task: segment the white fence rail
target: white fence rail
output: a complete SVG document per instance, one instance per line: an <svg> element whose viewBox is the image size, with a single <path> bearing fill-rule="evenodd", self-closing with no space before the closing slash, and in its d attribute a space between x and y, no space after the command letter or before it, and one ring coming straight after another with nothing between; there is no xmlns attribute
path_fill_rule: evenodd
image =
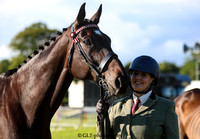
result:
<svg viewBox="0 0 200 139"><path fill-rule="evenodd" d="M95 107L90 107L76 108L62 107L61 105L57 111L54 116L51 122L51 128L58 128L73 127L77 128L82 127L95 127L96 125L96 116L97 116Z"/></svg>

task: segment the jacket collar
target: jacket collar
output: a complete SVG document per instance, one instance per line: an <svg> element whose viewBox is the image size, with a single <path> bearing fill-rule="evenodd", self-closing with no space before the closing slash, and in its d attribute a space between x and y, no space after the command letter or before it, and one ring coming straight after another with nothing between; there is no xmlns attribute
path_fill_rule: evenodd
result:
<svg viewBox="0 0 200 139"><path fill-rule="evenodd" d="M139 109L134 113L136 114L140 113L153 106L158 99L158 97L153 91L149 98L144 104L139 107Z"/></svg>
<svg viewBox="0 0 200 139"><path fill-rule="evenodd" d="M154 105L157 100L158 102L158 97L152 90L152 92L149 98L144 104L140 106L138 110L136 111L134 115L136 115L146 110ZM131 114L131 110L133 106L134 103L132 98L132 94L131 94L126 101L123 106L124 107L123 109L126 114L126 115L130 115Z"/></svg>

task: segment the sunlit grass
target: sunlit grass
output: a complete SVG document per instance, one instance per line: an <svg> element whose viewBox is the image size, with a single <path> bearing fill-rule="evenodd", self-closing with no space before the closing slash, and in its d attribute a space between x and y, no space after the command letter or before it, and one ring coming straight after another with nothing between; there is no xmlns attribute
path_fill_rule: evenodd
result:
<svg viewBox="0 0 200 139"><path fill-rule="evenodd" d="M96 116L97 116L95 112L91 113L87 112L81 110L83 109L70 109L66 110L61 110L55 114L51 122L51 131L52 139L86 139L84 138L91 139L95 139L96 137Z"/></svg>
<svg viewBox="0 0 200 139"><path fill-rule="evenodd" d="M64 128L57 128L51 129L52 139L82 139L80 138L95 139L96 137L96 127L86 127L76 128L78 129L71 127L66 127Z"/></svg>

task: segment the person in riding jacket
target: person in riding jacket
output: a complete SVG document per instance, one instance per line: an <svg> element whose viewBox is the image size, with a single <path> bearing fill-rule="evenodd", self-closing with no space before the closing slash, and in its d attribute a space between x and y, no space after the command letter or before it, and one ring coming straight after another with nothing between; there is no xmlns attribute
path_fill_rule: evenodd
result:
<svg viewBox="0 0 200 139"><path fill-rule="evenodd" d="M103 112L106 117L107 123L105 126L105 128L107 135L105 138L128 139L159 139L163 138L170 139L179 139L178 123L177 116L175 112L175 104L173 101L160 97L156 95L156 89L155 89L159 79L160 71L159 66L156 60L149 56L143 55L134 59L131 64L129 68L130 80L130 86L132 90L132 95L121 99L115 100L109 110L109 115L108 113L108 104L106 104L107 107L103 107L101 99L98 101L96 107L96 111L98 115L97 118L97 137L101 137L101 127L100 122L101 118L100 116Z"/></svg>

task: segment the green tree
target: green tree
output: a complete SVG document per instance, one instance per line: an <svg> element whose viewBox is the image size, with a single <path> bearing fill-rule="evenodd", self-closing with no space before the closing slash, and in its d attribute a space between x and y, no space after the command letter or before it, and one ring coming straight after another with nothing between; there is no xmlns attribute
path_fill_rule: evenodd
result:
<svg viewBox="0 0 200 139"><path fill-rule="evenodd" d="M124 67L126 72L129 73L129 69L131 62L128 62Z"/></svg>
<svg viewBox="0 0 200 139"><path fill-rule="evenodd" d="M198 42L196 42L194 46L194 48L191 48L186 45L184 45L184 51L185 53L189 51L190 51L191 55L185 59L184 65L180 67L180 74L185 74L189 76L191 76L189 77L193 80L195 80L195 67L196 69L195 65L196 67L195 63L196 65L196 60L200 58L200 43ZM200 67L199 68L200 70Z"/></svg>
<svg viewBox="0 0 200 139"><path fill-rule="evenodd" d="M163 62L159 64L160 70L162 73L179 73L180 68L177 66L176 65L176 64L168 62L164 61L166 62Z"/></svg>
<svg viewBox="0 0 200 139"><path fill-rule="evenodd" d="M25 56L21 54L17 55L19 56L13 56L10 61L10 63L8 67L8 69L12 69L17 67L18 65L22 63L22 61L26 59L26 56Z"/></svg>
<svg viewBox="0 0 200 139"><path fill-rule="evenodd" d="M12 69L17 67L17 65L21 64L23 60L25 60L28 55L32 54L33 51L38 49L38 46L44 44L44 42L49 40L49 38L56 35L57 30L53 29L49 29L44 23L38 22L39 23L35 23L27 27L22 31L17 34L12 40L9 46L13 51L18 52L18 55L15 56L11 58L11 60L7 68L5 69Z"/></svg>
<svg viewBox="0 0 200 139"><path fill-rule="evenodd" d="M55 35L57 31L58 30L53 29L49 29L44 23L38 22L40 23L35 23L26 28L22 31L17 34L12 40L9 46L12 50L19 52L19 55L27 56L31 54L33 51L37 49L39 45L43 44L45 41L49 40L50 37Z"/></svg>
<svg viewBox="0 0 200 139"><path fill-rule="evenodd" d="M5 60L0 61L0 73L4 72L8 70L8 65L9 67L10 61L7 59L3 59Z"/></svg>
<svg viewBox="0 0 200 139"><path fill-rule="evenodd" d="M180 67L180 74L184 74L190 76L190 77L193 81L195 78L195 59L192 57L190 57L186 59L183 66Z"/></svg>

